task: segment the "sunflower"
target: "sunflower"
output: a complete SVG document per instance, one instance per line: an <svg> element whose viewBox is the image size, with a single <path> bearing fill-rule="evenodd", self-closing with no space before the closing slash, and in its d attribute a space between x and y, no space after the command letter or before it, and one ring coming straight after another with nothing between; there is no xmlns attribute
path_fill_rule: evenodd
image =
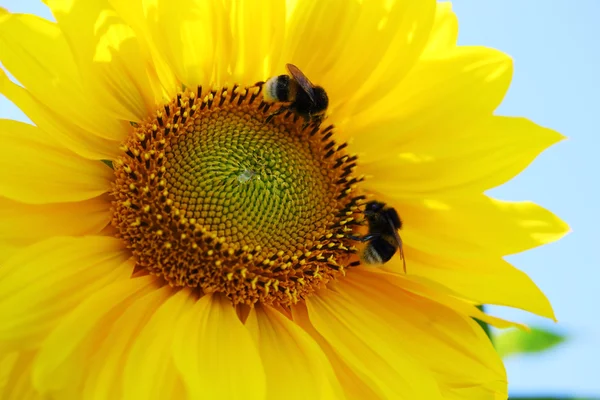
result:
<svg viewBox="0 0 600 400"><path fill-rule="evenodd" d="M569 230L561 220L534 203L498 201L483 193L513 177L562 136L525 119L493 115L511 82L512 60L500 51L482 47L457 46L457 22L449 4L432 1L355 1L47 0L56 22L29 15L0 12L0 61L15 80L2 73L0 91L29 117L33 124L0 119L0 321L0 398L5 399L343 399L506 399L507 383L503 364L474 318L502 327L517 325L482 313L478 304L500 304L555 318L548 300L529 278L502 258L558 239ZM265 80L285 73L285 64L294 63L313 82L325 88L330 103L321 125L287 108L275 116L278 104L265 100ZM362 256L370 244L354 240L366 232L364 206L370 200L380 201L400 214L406 271L398 254L382 266L366 265Z"/></svg>

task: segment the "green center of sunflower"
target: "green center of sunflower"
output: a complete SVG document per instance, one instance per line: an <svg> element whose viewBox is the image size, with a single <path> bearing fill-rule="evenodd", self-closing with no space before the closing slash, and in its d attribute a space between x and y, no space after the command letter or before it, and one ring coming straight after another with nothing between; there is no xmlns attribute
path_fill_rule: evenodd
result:
<svg viewBox="0 0 600 400"><path fill-rule="evenodd" d="M173 286L195 287L205 293L220 292L228 296L234 303L290 304L299 301L345 270L356 250L346 235L351 229L363 197L355 195L355 185L360 179L352 177L356 159L344 153L345 144L335 143L333 127L304 126L302 121L290 112L265 123L272 110L262 101L261 85L247 88L223 89L206 93L185 91L151 119L135 127L123 147L124 155L114 162L116 177L113 188L113 224L136 258L136 270L143 270L160 277Z"/></svg>

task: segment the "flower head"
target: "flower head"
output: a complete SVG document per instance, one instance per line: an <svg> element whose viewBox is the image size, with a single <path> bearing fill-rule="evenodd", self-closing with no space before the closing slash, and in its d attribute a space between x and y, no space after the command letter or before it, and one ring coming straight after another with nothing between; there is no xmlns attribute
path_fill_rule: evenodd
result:
<svg viewBox="0 0 600 400"><path fill-rule="evenodd" d="M432 1L349 1L47 0L57 23L32 16L0 12L0 61L21 85L1 73L0 92L22 109L35 125L0 119L3 146L0 150L0 320L0 392L3 398L255 398L334 398L487 399L506 398L507 384L502 363L473 317L501 327L516 325L484 314L475 306L483 303L509 305L554 318L549 302L530 279L501 258L557 239L567 232L566 224L534 203L496 201L483 193L509 180L562 135L523 119L492 115L509 86L513 66L508 56L490 48L456 46L457 22L449 4ZM263 82L285 72L288 63L298 66L310 81L323 87L329 100L324 121L314 120L292 105L296 95L309 96L306 87L290 88L291 103L274 101ZM400 214L402 245L366 223L365 204L374 199ZM369 265L387 247L393 257L382 265Z"/></svg>

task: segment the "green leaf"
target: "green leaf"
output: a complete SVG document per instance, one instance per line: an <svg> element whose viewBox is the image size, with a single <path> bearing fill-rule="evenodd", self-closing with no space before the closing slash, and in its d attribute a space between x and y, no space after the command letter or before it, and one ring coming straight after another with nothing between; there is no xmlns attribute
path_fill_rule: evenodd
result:
<svg viewBox="0 0 600 400"><path fill-rule="evenodd" d="M114 163L110 160L101 160L101 162L102 162L112 169L114 169L113 164Z"/></svg>
<svg viewBox="0 0 600 400"><path fill-rule="evenodd" d="M474 320L481 326L485 333L491 341L493 340L493 336L490 329L489 325L486 323L477 319ZM477 308L478 308L483 312L485 312L484 306L482 305L478 305Z"/></svg>
<svg viewBox="0 0 600 400"><path fill-rule="evenodd" d="M530 332L519 330L511 330L505 331L495 336L493 342L499 354L503 358L512 354L531 353L538 353L549 349L565 341L567 336L556 332L553 332L539 328L531 328Z"/></svg>

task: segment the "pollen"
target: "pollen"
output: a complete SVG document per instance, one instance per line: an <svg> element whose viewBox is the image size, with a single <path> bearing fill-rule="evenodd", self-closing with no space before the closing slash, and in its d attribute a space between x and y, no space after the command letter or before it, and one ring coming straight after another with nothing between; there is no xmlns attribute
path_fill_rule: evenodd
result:
<svg viewBox="0 0 600 400"><path fill-rule="evenodd" d="M223 292L235 304L252 305L256 303L287 305L300 301L331 280L343 275L356 258L356 251L346 233L350 225L359 224L359 208L365 197L356 193L356 183L364 179L353 175L358 157L345 152L346 144L336 142L334 126L305 125L303 120L290 111L265 122L273 112L272 106L262 101L262 84L245 88L236 87L205 91L200 87L182 92L147 120L132 127L132 132L122 147L123 154L113 163L116 176L112 187L113 207L112 224L136 259L135 272L143 271L156 276L175 287L192 287L203 293Z"/></svg>

